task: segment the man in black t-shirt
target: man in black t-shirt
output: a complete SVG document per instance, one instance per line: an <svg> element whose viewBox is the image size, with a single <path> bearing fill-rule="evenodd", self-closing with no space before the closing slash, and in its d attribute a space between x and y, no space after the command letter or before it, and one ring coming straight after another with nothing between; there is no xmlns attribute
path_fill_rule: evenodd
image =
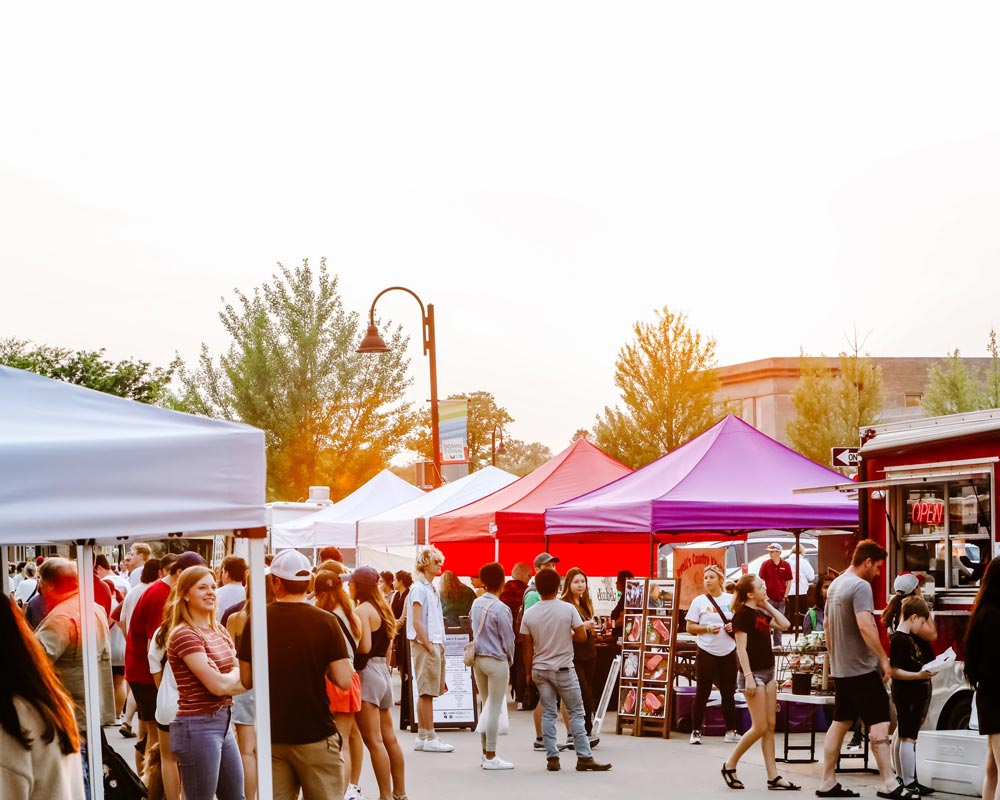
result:
<svg viewBox="0 0 1000 800"><path fill-rule="evenodd" d="M267 609L273 788L275 800L297 800L301 788L304 800L322 800L342 797L345 790L341 749L342 741L331 714L326 691L325 677L344 691L351 687L353 667L342 633L334 616L309 604L306 599L310 570L308 559L296 550L285 550L276 556L269 570L276 599ZM252 669L251 630L248 625L243 635L238 652L241 680L245 687L252 688Z"/></svg>

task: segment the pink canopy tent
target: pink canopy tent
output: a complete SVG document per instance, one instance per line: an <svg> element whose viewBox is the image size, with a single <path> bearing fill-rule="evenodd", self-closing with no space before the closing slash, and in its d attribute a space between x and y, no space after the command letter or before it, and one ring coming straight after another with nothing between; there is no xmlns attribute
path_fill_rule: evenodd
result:
<svg viewBox="0 0 1000 800"><path fill-rule="evenodd" d="M534 556L546 548L544 514L547 507L577 496L631 473L630 469L582 438L524 477L484 498L444 514L431 517L428 522L429 540L446 554L447 568L462 574L474 574L482 564L498 558L509 571L517 561L531 562ZM558 555L569 565L576 565L597 575L605 574L607 558L595 548L588 553L567 540ZM641 548L642 564L648 560L648 547Z"/></svg>
<svg viewBox="0 0 1000 800"><path fill-rule="evenodd" d="M858 504L835 493L793 494L797 488L843 482L843 476L802 456L731 415L686 444L633 473L589 493L546 509L546 533L553 542L563 537L598 531L626 535L640 533L657 534L656 539L669 542L679 532L712 531L734 534L753 530L774 529L796 530L857 528Z"/></svg>

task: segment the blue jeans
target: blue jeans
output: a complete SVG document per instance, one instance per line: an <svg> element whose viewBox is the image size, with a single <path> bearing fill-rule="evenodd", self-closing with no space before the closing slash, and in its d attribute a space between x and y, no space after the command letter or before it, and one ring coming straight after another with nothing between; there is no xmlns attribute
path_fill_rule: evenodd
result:
<svg viewBox="0 0 1000 800"><path fill-rule="evenodd" d="M581 691L575 669L571 666L560 670L544 670L532 669L531 677L538 689L543 710L542 715L542 736L548 758L557 758L559 753L556 734L556 723L558 712L558 700L562 700L568 710L575 751L578 757L586 758L592 755L588 736L585 729L584 708Z"/></svg>
<svg viewBox="0 0 1000 800"><path fill-rule="evenodd" d="M185 800L245 800L243 766L237 743L231 729L231 707L224 707L215 713L195 716L176 716L170 727L171 748L177 757Z"/></svg>
<svg viewBox="0 0 1000 800"><path fill-rule="evenodd" d="M771 628L772 638L772 642L775 647L780 647L782 644L782 632L776 628ZM787 602L786 600L776 601L768 599L768 601L775 610L783 614L785 613Z"/></svg>

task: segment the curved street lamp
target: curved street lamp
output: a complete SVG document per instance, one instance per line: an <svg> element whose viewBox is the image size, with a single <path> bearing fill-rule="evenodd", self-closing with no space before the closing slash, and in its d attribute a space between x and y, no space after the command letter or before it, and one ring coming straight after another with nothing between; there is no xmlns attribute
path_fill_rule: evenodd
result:
<svg viewBox="0 0 1000 800"><path fill-rule="evenodd" d="M494 425L491 435L491 462L492 466L496 467L496 455L506 455L507 451L504 445L502 428L499 423ZM496 443L496 439L498 431L500 436L499 448Z"/></svg>
<svg viewBox="0 0 1000 800"><path fill-rule="evenodd" d="M357 349L357 353L381 353L388 352L389 348L379 333L374 321L374 314L377 301L386 293L396 290L404 291L413 297L420 305L422 320L422 333L423 353L429 357L430 372L431 420L434 474L431 481L435 488L441 485L442 477L440 458L440 434L437 386L434 310L433 304L428 304L425 309L424 304L417 294L408 288L400 286L393 286L380 291L375 297L370 307L368 331Z"/></svg>

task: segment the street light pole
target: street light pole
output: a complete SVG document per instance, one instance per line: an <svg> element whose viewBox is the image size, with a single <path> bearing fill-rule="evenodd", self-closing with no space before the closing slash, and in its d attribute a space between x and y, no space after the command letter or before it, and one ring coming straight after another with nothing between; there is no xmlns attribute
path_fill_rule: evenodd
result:
<svg viewBox="0 0 1000 800"><path fill-rule="evenodd" d="M491 462L492 466L496 467L496 455L505 455L506 451L503 440L503 431L499 424L494 425L491 435ZM499 449L496 445L496 439L498 428L500 433L500 442Z"/></svg>
<svg viewBox="0 0 1000 800"><path fill-rule="evenodd" d="M421 308L423 353L428 356L430 369L430 386L431 420L434 473L432 477L432 484L435 488L441 485L443 478L441 468L440 437L440 428L438 402L434 306L430 304L425 307L418 295L410 289L400 286L393 286L383 290L376 295L370 307L368 331L357 350L360 353L375 353L388 352L389 348L378 332L374 319L376 303L387 292L398 290L408 293L417 301Z"/></svg>

